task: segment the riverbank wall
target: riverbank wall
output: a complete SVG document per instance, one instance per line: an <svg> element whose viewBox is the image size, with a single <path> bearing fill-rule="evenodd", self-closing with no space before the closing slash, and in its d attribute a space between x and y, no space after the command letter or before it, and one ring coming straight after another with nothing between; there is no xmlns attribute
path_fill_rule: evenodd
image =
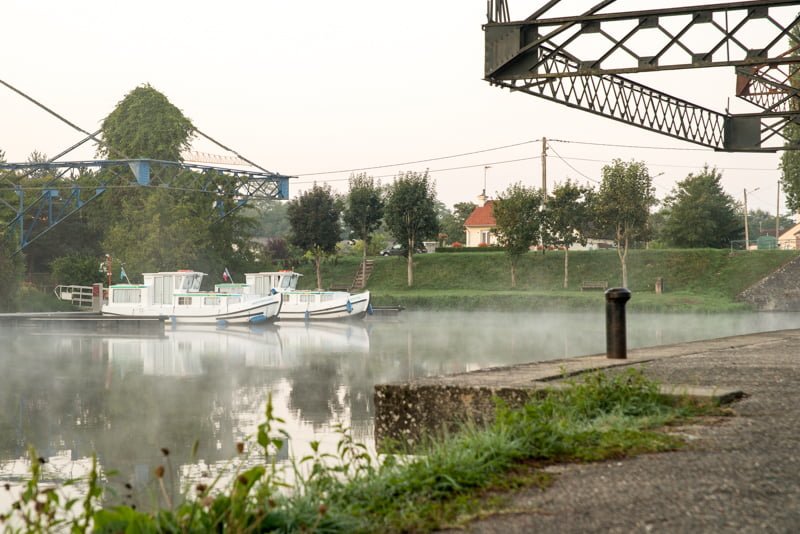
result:
<svg viewBox="0 0 800 534"><path fill-rule="evenodd" d="M800 256L790 261L743 291L737 296L737 300L748 303L754 308L760 311L800 311Z"/></svg>
<svg viewBox="0 0 800 534"><path fill-rule="evenodd" d="M390 443L412 445L424 437L450 432L466 421L482 425L492 421L498 400L513 408L521 406L533 398L546 394L549 389L567 386L571 378L584 373L602 370L612 371L631 366L640 366L659 361L677 360L686 356L760 345L767 346L788 336L794 339L800 337L800 331L791 330L738 336L629 350L627 359L610 359L603 354L483 369L471 372L416 379L412 381L375 385L374 400L376 411L374 428L376 444L380 450ZM706 381L692 380L688 381L667 381L662 384L662 393L710 399L722 402L733 400L746 393L734 385L719 385Z"/></svg>

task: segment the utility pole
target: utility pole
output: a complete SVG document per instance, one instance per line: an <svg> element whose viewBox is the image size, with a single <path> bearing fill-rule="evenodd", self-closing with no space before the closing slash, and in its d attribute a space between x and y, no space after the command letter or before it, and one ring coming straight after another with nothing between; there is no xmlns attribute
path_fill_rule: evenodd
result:
<svg viewBox="0 0 800 534"><path fill-rule="evenodd" d="M542 141L541 162L542 176L542 185L543 203L546 203L547 191L547 167L546 163L547 155L547 142L546 137L542 136Z"/></svg>
<svg viewBox="0 0 800 534"><path fill-rule="evenodd" d="M745 251L749 251L749 236L748 219L747 196L747 191L748 190L744 189L744 215L745 237Z"/></svg>
<svg viewBox="0 0 800 534"><path fill-rule="evenodd" d="M543 135L542 140L541 162L542 174L542 210L545 206L547 201L547 170L546 166L547 152L547 140ZM540 239L542 250L542 254L544 256L546 247L545 242L544 228L543 225L540 229Z"/></svg>
<svg viewBox="0 0 800 534"><path fill-rule="evenodd" d="M749 251L749 235L748 218L747 195L748 191L744 188L744 212L745 234L745 242L746 240L745 249L747 251ZM750 191L751 192L759 191L760 187L757 187Z"/></svg>

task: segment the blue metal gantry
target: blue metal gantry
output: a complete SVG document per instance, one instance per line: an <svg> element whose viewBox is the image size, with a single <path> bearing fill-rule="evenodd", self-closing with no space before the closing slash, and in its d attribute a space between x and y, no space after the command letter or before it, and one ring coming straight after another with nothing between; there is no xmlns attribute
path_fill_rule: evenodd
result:
<svg viewBox="0 0 800 534"><path fill-rule="evenodd" d="M202 192L218 197L233 198L234 204L226 206L221 198L215 198L210 215L220 220L253 199L288 200L290 176L270 172L245 170L180 162L145 159L126 159L33 163L0 163L0 189L14 192L17 198L14 206L13 197L0 195L0 219L8 220L7 230L16 231L19 238L18 252L111 188L128 187L159 187ZM44 172L50 180L45 184L38 184L28 177L35 177ZM96 177L97 184L89 185L78 177ZM10 217L3 217L4 211Z"/></svg>

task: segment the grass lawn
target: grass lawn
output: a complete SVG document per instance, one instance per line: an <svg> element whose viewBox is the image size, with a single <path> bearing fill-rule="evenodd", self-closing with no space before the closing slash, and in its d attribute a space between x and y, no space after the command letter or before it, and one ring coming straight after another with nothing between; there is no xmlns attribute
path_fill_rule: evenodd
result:
<svg viewBox="0 0 800 534"><path fill-rule="evenodd" d="M562 309L603 307L602 291L579 291L583 280L605 280L611 288L621 286L620 263L615 250L573 251L569 255L569 287L564 290L564 252L530 253L522 258L518 266L518 284L516 289L510 289L510 266L504 252L485 252L415 255L414 288L408 289L406 259L402 257L374 258L375 266L368 283L376 305L400 304L414 309L539 309L542 305ZM687 250L631 250L628 261L629 287L635 296L628 305L634 309L668 311L726 311L747 310L747 306L735 300L737 294L797 256L796 252L779 250L740 252L712 249L691 249ZM344 257L323 266L323 285L350 283L358 267L359 257ZM298 269L308 275L301 281L307 289L314 285L313 272L309 265ZM659 296L654 293L657 278L663 278L665 292Z"/></svg>

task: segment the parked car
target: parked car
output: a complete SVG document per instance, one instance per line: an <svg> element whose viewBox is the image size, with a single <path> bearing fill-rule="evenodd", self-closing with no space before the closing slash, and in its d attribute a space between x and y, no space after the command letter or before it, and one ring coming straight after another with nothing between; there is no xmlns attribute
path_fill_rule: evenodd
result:
<svg viewBox="0 0 800 534"><path fill-rule="evenodd" d="M384 249L380 253L380 255L385 256L407 256L407 249L403 244L397 243ZM426 253L427 250L422 244L418 243L415 246L415 254Z"/></svg>

